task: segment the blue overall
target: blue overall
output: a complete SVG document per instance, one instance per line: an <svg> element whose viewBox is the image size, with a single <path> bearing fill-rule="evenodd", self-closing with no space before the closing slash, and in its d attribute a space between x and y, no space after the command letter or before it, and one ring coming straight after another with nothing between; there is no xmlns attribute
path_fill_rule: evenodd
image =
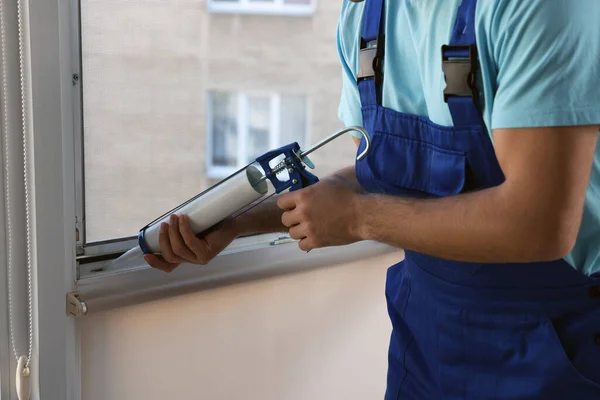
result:
<svg viewBox="0 0 600 400"><path fill-rule="evenodd" d="M386 297L393 330L390 342L386 400L409 399L425 400L444 399L512 399L573 399L577 400L600 399L600 282L577 271L563 260L540 263L506 264L485 264L449 261L407 250L405 260L387 270ZM454 123L453 127L438 125L426 118L395 111L381 106L384 56L383 0L366 0L360 53L373 55L373 63L362 64L358 84L361 100L364 127L372 137L372 151L363 161L357 162L356 171L360 184L370 192L423 198L449 196L499 185L505 180L477 105L476 90L467 93L460 83L450 81L470 67L476 68L475 12L477 0L462 0L449 47L443 49L448 87L445 95ZM463 74L471 90L475 81ZM362 151L365 145L363 140L358 151Z"/></svg>

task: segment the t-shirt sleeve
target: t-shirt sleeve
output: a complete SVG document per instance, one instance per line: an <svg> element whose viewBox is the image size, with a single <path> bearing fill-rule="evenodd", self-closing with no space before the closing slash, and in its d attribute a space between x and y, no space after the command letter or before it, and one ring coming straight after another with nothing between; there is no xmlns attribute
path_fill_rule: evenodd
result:
<svg viewBox="0 0 600 400"><path fill-rule="evenodd" d="M600 124L600 22L600 0L567 1L563 0L499 0L492 18L489 41L497 73L497 77L491 123L493 129L508 128L588 125Z"/></svg>
<svg viewBox="0 0 600 400"><path fill-rule="evenodd" d="M343 9L338 25L337 34L337 48L342 68L342 87L338 112L338 117L345 127L354 126L362 126L362 118L360 98L355 74L349 64L354 60L353 55L354 49L349 44L350 37L352 36L352 32L344 32L343 26L345 26L343 20L345 17ZM353 135L360 136L358 133L352 132Z"/></svg>

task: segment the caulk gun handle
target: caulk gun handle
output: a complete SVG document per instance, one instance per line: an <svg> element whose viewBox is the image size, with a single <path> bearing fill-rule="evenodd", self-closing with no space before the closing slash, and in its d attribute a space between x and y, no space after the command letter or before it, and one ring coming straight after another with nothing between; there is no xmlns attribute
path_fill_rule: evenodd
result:
<svg viewBox="0 0 600 400"><path fill-rule="evenodd" d="M290 188L290 192L304 188L319 182L319 178L315 175L310 172L304 167L301 171L297 171L301 181L294 185L292 179L292 185Z"/></svg>
<svg viewBox="0 0 600 400"><path fill-rule="evenodd" d="M295 142L271 151L270 151L259 157L256 160L261 166L265 172L266 178L270 180L278 194L286 190L294 191L313 184L319 181L317 177L308 171L302 161L298 156L300 153L300 146ZM273 160L281 156L285 157L283 167L273 170L269 164ZM278 180L277 176L283 169L287 169L289 175L289 179L285 181Z"/></svg>

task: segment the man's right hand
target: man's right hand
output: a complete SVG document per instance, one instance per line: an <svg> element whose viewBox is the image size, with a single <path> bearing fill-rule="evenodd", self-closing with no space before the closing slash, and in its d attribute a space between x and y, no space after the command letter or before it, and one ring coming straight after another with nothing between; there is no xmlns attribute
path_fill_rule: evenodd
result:
<svg viewBox="0 0 600 400"><path fill-rule="evenodd" d="M193 264L206 265L230 244L237 236L235 224L231 223L226 224L202 238L198 238L191 229L187 216L172 215L170 219L169 223L162 223L159 237L159 241L161 249L162 257L154 255L146 255L144 258L147 263L154 268L162 270L166 272L171 272L177 268L180 264L187 263Z"/></svg>

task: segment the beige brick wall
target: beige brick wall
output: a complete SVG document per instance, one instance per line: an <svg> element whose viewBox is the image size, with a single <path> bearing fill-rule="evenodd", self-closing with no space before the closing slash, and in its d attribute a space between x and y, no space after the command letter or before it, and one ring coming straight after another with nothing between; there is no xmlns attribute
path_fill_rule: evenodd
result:
<svg viewBox="0 0 600 400"><path fill-rule="evenodd" d="M86 165L86 198L88 238L93 240L133 234L150 219L192 196L213 182L206 177L206 91L217 89L303 93L307 95L309 106L309 143L313 143L341 128L337 115L341 78L335 43L335 35L340 1L318 0L316 12L309 17L220 14L208 14L204 0L88 0L82 2L84 114ZM342 138L311 157L318 166L317 173L323 175L352 162L355 151L349 138Z"/></svg>

